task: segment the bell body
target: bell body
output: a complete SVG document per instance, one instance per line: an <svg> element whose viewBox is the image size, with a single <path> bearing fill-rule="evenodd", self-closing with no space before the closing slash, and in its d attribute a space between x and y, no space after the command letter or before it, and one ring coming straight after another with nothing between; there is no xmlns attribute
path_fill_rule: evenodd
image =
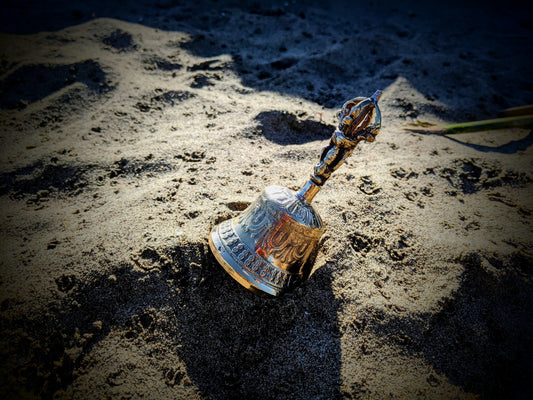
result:
<svg viewBox="0 0 533 400"><path fill-rule="evenodd" d="M231 276L248 289L277 296L296 286L309 276L319 241L324 231L322 220L311 205L302 200L293 190L279 186L269 186L242 214L233 219L225 221L214 227L209 238L209 243L213 253L219 262Z"/></svg>

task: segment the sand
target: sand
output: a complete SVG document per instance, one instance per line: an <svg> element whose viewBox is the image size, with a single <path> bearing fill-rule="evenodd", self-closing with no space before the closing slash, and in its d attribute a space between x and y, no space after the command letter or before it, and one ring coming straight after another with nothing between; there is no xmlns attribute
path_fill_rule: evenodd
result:
<svg viewBox="0 0 533 400"><path fill-rule="evenodd" d="M103 4L56 1L45 5L28 2L2 5L0 48L0 246L0 392L3 398L99 399L103 398L268 399L455 399L532 398L533 204L532 132L520 129L443 136L406 131L408 124L438 124L496 117L501 109L533 102L532 16L525 5L469 2L424 5L408 2L312 3L200 1L178 6L169 1ZM302 286L280 298L259 298L234 282L215 261L206 240L213 224L238 215L270 184L298 189L306 180L335 127L335 112L349 98L369 95L382 88L383 127L375 143L363 143L327 183L313 204L328 227L312 275Z"/></svg>

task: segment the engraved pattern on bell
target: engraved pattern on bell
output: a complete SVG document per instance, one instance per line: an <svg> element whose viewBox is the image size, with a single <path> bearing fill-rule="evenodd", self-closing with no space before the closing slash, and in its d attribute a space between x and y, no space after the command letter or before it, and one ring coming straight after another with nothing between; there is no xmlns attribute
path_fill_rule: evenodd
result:
<svg viewBox="0 0 533 400"><path fill-rule="evenodd" d="M243 286L253 291L277 296L295 287L309 276L324 228L321 218L311 205L311 201L329 177L351 154L360 141L373 142L381 126L381 115L377 103L382 93L378 91L369 98L358 97L346 102L337 114L339 123L328 145L324 147L320 159L309 179L298 192L279 186L269 186L263 192L242 214L233 219L225 221L214 227L209 236L209 243L215 257L227 272Z"/></svg>

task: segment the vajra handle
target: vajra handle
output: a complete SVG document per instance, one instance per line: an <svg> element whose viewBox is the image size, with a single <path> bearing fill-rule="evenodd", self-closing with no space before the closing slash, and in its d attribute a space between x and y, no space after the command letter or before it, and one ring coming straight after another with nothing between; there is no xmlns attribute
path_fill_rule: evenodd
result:
<svg viewBox="0 0 533 400"><path fill-rule="evenodd" d="M364 140L369 142L373 142L381 127L381 113L377 104L382 94L378 89L370 98L358 97L347 101L337 113L339 123L328 144L323 150L319 161L309 179L298 193L297 196L310 205L313 198L333 172L338 169L351 154L358 143Z"/></svg>

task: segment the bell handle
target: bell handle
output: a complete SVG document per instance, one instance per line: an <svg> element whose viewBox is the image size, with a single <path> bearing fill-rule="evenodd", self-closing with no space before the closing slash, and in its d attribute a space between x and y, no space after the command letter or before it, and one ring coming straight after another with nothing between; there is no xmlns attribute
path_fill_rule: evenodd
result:
<svg viewBox="0 0 533 400"><path fill-rule="evenodd" d="M352 153L358 143L362 141L373 142L381 127L381 113L377 104L382 94L379 89L369 98L358 97L345 102L342 108L337 112L337 116L339 123L330 140L329 144L323 148L319 161L309 179L297 194L298 197L309 204L332 173L339 168Z"/></svg>

